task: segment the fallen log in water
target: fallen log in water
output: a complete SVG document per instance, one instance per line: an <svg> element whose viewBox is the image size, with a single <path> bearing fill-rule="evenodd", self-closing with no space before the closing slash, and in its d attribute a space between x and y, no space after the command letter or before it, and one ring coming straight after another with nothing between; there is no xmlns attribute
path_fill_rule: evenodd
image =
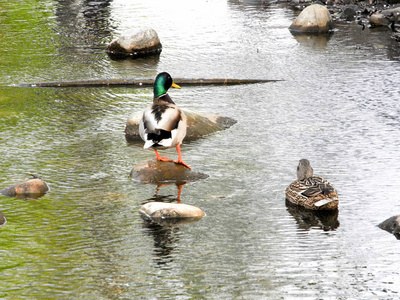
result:
<svg viewBox="0 0 400 300"><path fill-rule="evenodd" d="M90 80L76 81L54 82L33 83L21 84L16 84L12 86L20 87L113 87L128 86L136 88L141 87L151 87L154 83L154 79L106 79L102 80ZM178 78L174 78L174 82L179 85L186 85L190 86L203 85L231 85L248 84L261 83L283 81L281 80L251 79L196 79Z"/></svg>

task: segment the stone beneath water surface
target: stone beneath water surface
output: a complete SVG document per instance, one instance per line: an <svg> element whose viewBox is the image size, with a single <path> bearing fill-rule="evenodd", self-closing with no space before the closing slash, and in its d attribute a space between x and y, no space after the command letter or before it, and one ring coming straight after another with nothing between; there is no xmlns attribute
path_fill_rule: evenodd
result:
<svg viewBox="0 0 400 300"><path fill-rule="evenodd" d="M292 24L290 25L289 30L293 33L308 33L312 34L319 33L325 33L330 32L333 28L333 21L331 16L328 10L325 6L318 4L312 4L304 9Z"/></svg>
<svg viewBox="0 0 400 300"><path fill-rule="evenodd" d="M139 181L142 183L153 183L160 184L158 183L178 182L182 182L194 181L208 178L208 175L203 173L193 171L180 164L172 162L165 162L152 159L135 165L131 171L130 176L134 179Z"/></svg>
<svg viewBox="0 0 400 300"><path fill-rule="evenodd" d="M7 221L4 215L0 212L0 227L4 226L7 222Z"/></svg>
<svg viewBox="0 0 400 300"><path fill-rule="evenodd" d="M391 233L398 239L400 240L400 215L398 215L389 218L378 225L378 227Z"/></svg>
<svg viewBox="0 0 400 300"><path fill-rule="evenodd" d="M237 121L231 118L213 114L201 113L197 113L187 110L183 110L187 118L187 131L186 135L185 140L193 140L212 133L219 131L224 130L234 125ZM139 134L139 123L144 111L137 111L132 114L128 119L126 124L125 131L126 139L132 141L142 140Z"/></svg>
<svg viewBox="0 0 400 300"><path fill-rule="evenodd" d="M36 199L42 196L49 191L49 187L45 181L34 175L32 176L34 177L25 181L10 187L0 190L1 194L8 197L27 198L32 198Z"/></svg>
<svg viewBox="0 0 400 300"><path fill-rule="evenodd" d="M128 32L122 35L118 38L110 43L107 48L107 53L113 58L119 58L130 57L134 58L160 54L162 50L162 46L159 38L156 31L150 28L146 28L138 31L134 31Z"/></svg>
<svg viewBox="0 0 400 300"><path fill-rule="evenodd" d="M191 222L196 221L202 218L206 214L199 208L191 205L183 204L170 203L160 202L150 202L145 204L141 207L139 211L145 218L154 220L177 219L184 221Z"/></svg>

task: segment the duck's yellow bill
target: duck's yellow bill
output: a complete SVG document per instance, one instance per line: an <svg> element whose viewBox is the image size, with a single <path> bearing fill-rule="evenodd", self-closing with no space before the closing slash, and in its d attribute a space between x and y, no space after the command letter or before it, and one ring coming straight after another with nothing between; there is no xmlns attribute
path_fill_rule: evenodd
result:
<svg viewBox="0 0 400 300"><path fill-rule="evenodd" d="M171 86L171 87L179 89L181 89L181 87L173 82Z"/></svg>

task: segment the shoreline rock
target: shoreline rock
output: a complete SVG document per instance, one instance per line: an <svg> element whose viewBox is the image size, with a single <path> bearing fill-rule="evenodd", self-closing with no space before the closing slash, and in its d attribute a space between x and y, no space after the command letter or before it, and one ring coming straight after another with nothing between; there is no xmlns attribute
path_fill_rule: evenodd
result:
<svg viewBox="0 0 400 300"><path fill-rule="evenodd" d="M400 42L400 13L400 0L373 0L375 1L363 0L359 1L353 0L328 0L326 1L318 1L316 2L326 7L329 11L333 19L333 24L338 23L349 22L359 24L361 30L365 30L366 28L385 27L389 27L389 30L382 30L382 34L389 34L392 38L398 42ZM294 0L287 4L296 10L302 10L310 6L311 2L312 1ZM296 37L299 35L304 35L302 32L290 31ZM314 33L310 34L306 32L306 36L311 36L316 34ZM330 33L334 33L333 29Z"/></svg>
<svg viewBox="0 0 400 300"><path fill-rule="evenodd" d="M333 21L331 15L329 11L325 6L318 4L313 4L302 10L302 11L289 27L289 29L292 33L299 34L305 34L326 33L330 32L333 28Z"/></svg>
<svg viewBox="0 0 400 300"><path fill-rule="evenodd" d="M384 26L388 26L391 22L397 23L400 21L398 16L400 15L400 7L393 7L395 8L390 8L379 11L372 14L369 21L371 26L376 27Z"/></svg>

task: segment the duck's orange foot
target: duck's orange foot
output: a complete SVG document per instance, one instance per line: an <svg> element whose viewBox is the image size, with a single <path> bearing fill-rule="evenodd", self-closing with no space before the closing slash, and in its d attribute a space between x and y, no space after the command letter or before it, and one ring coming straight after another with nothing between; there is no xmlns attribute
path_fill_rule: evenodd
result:
<svg viewBox="0 0 400 300"><path fill-rule="evenodd" d="M174 163L181 164L185 167L191 170L191 167L181 160L173 160Z"/></svg>
<svg viewBox="0 0 400 300"><path fill-rule="evenodd" d="M156 156L155 158L160 161L169 162L173 160L171 159L170 159L167 157L163 157L157 156L159 157Z"/></svg>

